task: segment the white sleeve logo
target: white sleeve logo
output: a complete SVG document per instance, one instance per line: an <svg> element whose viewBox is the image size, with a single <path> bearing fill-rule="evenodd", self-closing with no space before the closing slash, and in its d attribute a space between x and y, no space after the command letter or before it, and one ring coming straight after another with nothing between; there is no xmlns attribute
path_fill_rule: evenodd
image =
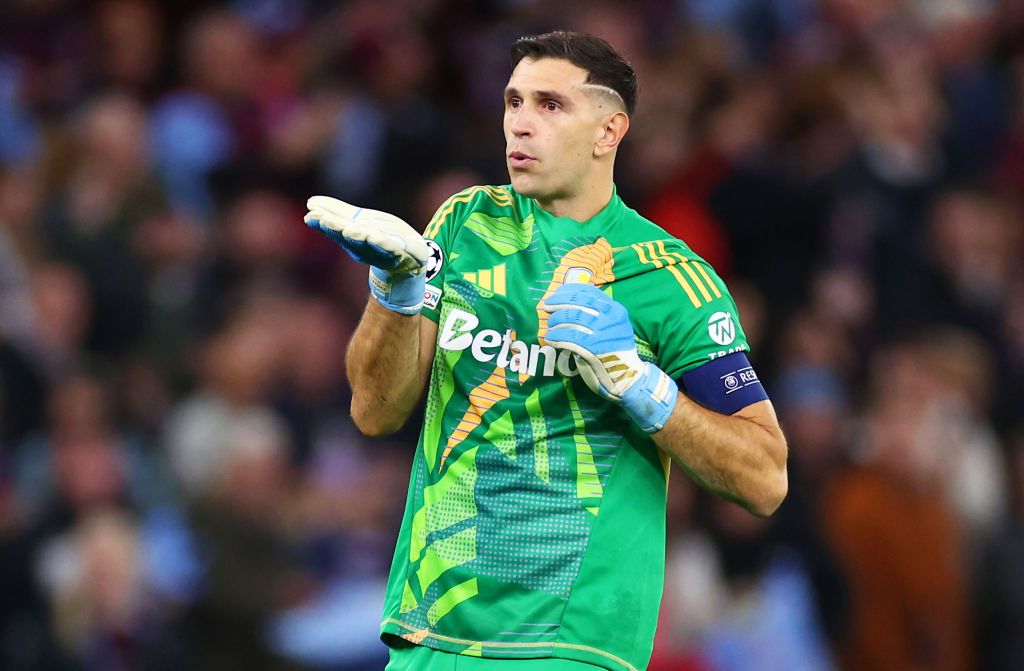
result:
<svg viewBox="0 0 1024 671"><path fill-rule="evenodd" d="M730 344L735 340L736 334L736 328L731 314L724 312L716 312L709 318L708 325L708 332L711 339L719 345L726 346Z"/></svg>
<svg viewBox="0 0 1024 671"><path fill-rule="evenodd" d="M425 241L429 252L429 256L426 264L425 275L426 281L428 282L438 275L443 265L444 255L442 250L436 242L427 238Z"/></svg>
<svg viewBox="0 0 1024 671"><path fill-rule="evenodd" d="M720 377L724 384L726 396L750 385L759 384L759 379L756 373L750 365Z"/></svg>

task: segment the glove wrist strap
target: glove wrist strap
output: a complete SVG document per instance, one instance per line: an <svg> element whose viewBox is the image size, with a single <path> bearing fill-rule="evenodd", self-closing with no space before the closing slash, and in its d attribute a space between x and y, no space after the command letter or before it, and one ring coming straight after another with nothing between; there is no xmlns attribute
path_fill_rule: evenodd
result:
<svg viewBox="0 0 1024 671"><path fill-rule="evenodd" d="M375 299L383 306L399 314L408 315L418 314L421 310L423 304L426 281L424 274L412 275L395 275L371 265L369 275L369 287Z"/></svg>
<svg viewBox="0 0 1024 671"><path fill-rule="evenodd" d="M662 429L671 415L677 401L678 388L675 382L658 367L647 362L642 376L621 396L621 405L630 417L647 433L653 433Z"/></svg>

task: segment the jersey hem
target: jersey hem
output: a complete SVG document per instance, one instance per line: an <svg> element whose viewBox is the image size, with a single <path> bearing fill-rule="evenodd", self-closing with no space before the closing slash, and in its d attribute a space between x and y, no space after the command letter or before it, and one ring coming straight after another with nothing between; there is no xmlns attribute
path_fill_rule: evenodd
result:
<svg viewBox="0 0 1024 671"><path fill-rule="evenodd" d="M553 642L520 643L514 642L478 641L447 636L430 630L412 626L393 618L387 618L381 622L381 634L391 634L416 644L458 654L467 647L478 645L489 648L503 648L521 650L532 648L545 649L554 649L567 652L562 658L593 664L598 663L614 671L638 671L637 667L617 656L594 647L577 644ZM457 650L455 646L462 646Z"/></svg>

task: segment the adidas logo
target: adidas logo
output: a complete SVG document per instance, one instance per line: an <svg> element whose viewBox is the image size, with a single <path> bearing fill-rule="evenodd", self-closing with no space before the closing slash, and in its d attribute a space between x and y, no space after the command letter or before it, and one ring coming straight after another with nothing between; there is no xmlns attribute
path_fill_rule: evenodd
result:
<svg viewBox="0 0 1024 671"><path fill-rule="evenodd" d="M501 296L506 296L506 264L503 263L490 269L485 269L472 272L464 272L462 278L480 288Z"/></svg>

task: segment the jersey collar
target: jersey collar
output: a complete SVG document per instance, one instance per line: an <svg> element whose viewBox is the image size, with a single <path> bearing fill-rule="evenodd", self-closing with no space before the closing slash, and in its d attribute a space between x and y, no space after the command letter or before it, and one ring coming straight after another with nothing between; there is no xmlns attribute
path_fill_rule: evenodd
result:
<svg viewBox="0 0 1024 671"><path fill-rule="evenodd" d="M617 192L617 186L613 184L613 193L605 207L592 217L583 221L576 220L570 217L558 217L540 207L533 198L526 199L533 214L538 221L547 221L567 223L574 223L585 227L588 231L598 228L603 228L615 222L625 206Z"/></svg>

